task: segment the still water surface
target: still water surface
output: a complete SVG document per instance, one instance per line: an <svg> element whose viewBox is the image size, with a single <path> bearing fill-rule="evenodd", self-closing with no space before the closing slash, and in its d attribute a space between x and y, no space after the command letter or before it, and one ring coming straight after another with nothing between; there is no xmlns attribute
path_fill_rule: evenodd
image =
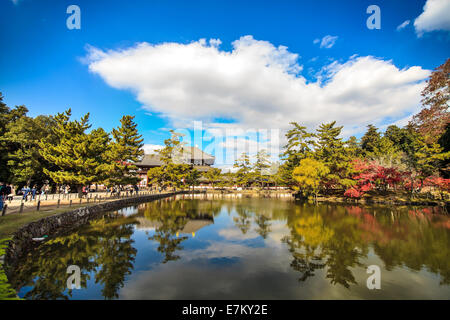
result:
<svg viewBox="0 0 450 320"><path fill-rule="evenodd" d="M265 198L211 199L201 196L193 198L179 196L176 200L165 199L119 210L63 236L51 239L40 246L21 262L10 281L22 297L29 299L318 299L450 299L450 219L437 208L397 208L332 205L313 205L296 202L289 198ZM66 286L68 265L78 265L81 270L81 290L68 290ZM368 265L378 265L381 270L381 290L369 290L366 285Z"/></svg>

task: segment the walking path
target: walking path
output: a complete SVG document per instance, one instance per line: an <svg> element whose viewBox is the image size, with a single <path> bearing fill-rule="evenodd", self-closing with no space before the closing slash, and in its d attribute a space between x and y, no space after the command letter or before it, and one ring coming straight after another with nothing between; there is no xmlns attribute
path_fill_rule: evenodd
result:
<svg viewBox="0 0 450 320"><path fill-rule="evenodd" d="M1 213L1 216L13 214L18 214L31 211L48 211L66 207L79 206L84 204L101 203L115 200L123 198L154 194L159 194L159 192L145 190L131 193L127 191L124 191L119 194L113 194L105 192L92 192L80 199L77 193L61 194L56 194L36 195L34 201L29 195L27 201L23 200L22 196L14 196L12 200L5 201L5 207Z"/></svg>

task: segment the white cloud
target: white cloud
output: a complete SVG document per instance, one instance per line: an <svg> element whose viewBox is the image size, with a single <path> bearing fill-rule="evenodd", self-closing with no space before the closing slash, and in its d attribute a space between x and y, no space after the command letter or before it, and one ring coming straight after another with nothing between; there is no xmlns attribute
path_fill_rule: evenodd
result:
<svg viewBox="0 0 450 320"><path fill-rule="evenodd" d="M156 154L156 151L165 147L161 145L149 144L144 144L143 148L145 153L148 154Z"/></svg>
<svg viewBox="0 0 450 320"><path fill-rule="evenodd" d="M314 42L316 44L320 41L320 48L325 48L329 49L329 48L333 47L336 42L338 38L338 36L335 36L327 35L323 37L321 41L318 39L315 39Z"/></svg>
<svg viewBox="0 0 450 320"><path fill-rule="evenodd" d="M424 6L424 10L421 15L415 19L414 24L417 35L422 37L423 33L439 30L443 30L450 31L450 0L427 0Z"/></svg>
<svg viewBox="0 0 450 320"><path fill-rule="evenodd" d="M401 24L398 26L397 26L396 30L399 31L403 29L410 24L410 20L407 20L405 21Z"/></svg>
<svg viewBox="0 0 450 320"><path fill-rule="evenodd" d="M288 51L285 46L275 46L269 42L256 40L251 36L245 36L233 42L233 51L219 50L216 39L208 44L203 40L187 44L173 43L152 44L142 43L130 48L104 51L89 46L87 59L90 71L99 75L112 87L134 92L138 100L151 112L157 112L171 120L173 127L180 127L194 120L201 120L207 123L214 123L232 127L250 128L287 129L290 121L296 121L312 129L321 123L337 120L338 124L351 127L354 132L363 131L368 123L381 124L388 120L394 122L418 110L420 103L420 93L424 86L423 80L429 76L429 71L417 66L400 69L390 61L368 56L363 57L353 56L344 62L333 62L323 68L317 81L310 82L301 74L302 66L298 64L298 55Z"/></svg>

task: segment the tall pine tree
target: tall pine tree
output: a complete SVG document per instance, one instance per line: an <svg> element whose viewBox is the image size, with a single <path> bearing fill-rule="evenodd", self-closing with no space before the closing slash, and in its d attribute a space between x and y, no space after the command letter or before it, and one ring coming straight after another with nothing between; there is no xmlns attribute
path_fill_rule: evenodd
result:
<svg viewBox="0 0 450 320"><path fill-rule="evenodd" d="M238 168L238 170L235 174L238 185L246 187L251 181L253 177L251 170L252 169L251 167L250 158L248 154L244 152L239 158L235 160L234 168Z"/></svg>
<svg viewBox="0 0 450 320"><path fill-rule="evenodd" d="M314 155L316 159L323 162L329 169L329 173L324 177L325 185L328 188L347 187L353 184L353 180L349 179L352 169L349 157L344 143L340 137L342 126L337 127L335 126L336 122L334 121L327 124L322 124L317 130L316 136L318 138L316 151Z"/></svg>
<svg viewBox="0 0 450 320"><path fill-rule="evenodd" d="M380 134L375 126L371 124L370 123L367 127L367 131L361 139L361 147L365 153L366 155L370 155L372 153L379 147L381 138Z"/></svg>
<svg viewBox="0 0 450 320"><path fill-rule="evenodd" d="M314 144L314 140L315 134L307 132L306 127L300 125L296 122L291 122L292 128L286 133L287 143L284 147L285 151L281 155L284 162L280 168L281 174L282 179L285 183L290 184L294 183L292 176L293 170L299 165L299 161L307 157L311 154Z"/></svg>
<svg viewBox="0 0 450 320"><path fill-rule="evenodd" d="M40 152L43 158L50 163L53 167L48 169L44 167L44 173L50 177L56 184L64 184L76 186L79 196L81 197L82 186L89 185L99 180L99 170L104 160L103 156L108 146L109 137L103 129L97 129L88 134L86 132L91 126L89 123L89 113L78 120L71 121L71 108L63 113L58 113L55 117L55 124L52 129L55 138L55 142L43 141L39 143L41 149Z"/></svg>
<svg viewBox="0 0 450 320"><path fill-rule="evenodd" d="M112 136L113 140L107 153L108 162L104 167L104 171L106 175L105 183L109 186L120 185L126 185L130 184L134 185L138 183L139 179L135 162L139 161L144 154L143 148L143 138L138 132L137 125L133 120L135 116L125 115L120 121L121 125L119 127L112 130Z"/></svg>
<svg viewBox="0 0 450 320"><path fill-rule="evenodd" d="M271 164L270 161L270 157L266 150L262 149L262 150L258 151L256 155L256 160L254 164L254 174L256 182L259 183L260 187L262 188L265 180L268 180L269 170Z"/></svg>

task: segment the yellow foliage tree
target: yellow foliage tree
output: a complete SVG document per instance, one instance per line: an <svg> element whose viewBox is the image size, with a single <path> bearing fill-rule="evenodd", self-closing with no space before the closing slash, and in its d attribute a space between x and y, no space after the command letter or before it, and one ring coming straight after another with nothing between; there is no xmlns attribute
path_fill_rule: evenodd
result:
<svg viewBox="0 0 450 320"><path fill-rule="evenodd" d="M298 167L293 170L293 177L301 191L306 196L313 195L316 199L321 186L323 178L328 175L330 171L328 167L321 161L310 158L306 158L301 160Z"/></svg>

